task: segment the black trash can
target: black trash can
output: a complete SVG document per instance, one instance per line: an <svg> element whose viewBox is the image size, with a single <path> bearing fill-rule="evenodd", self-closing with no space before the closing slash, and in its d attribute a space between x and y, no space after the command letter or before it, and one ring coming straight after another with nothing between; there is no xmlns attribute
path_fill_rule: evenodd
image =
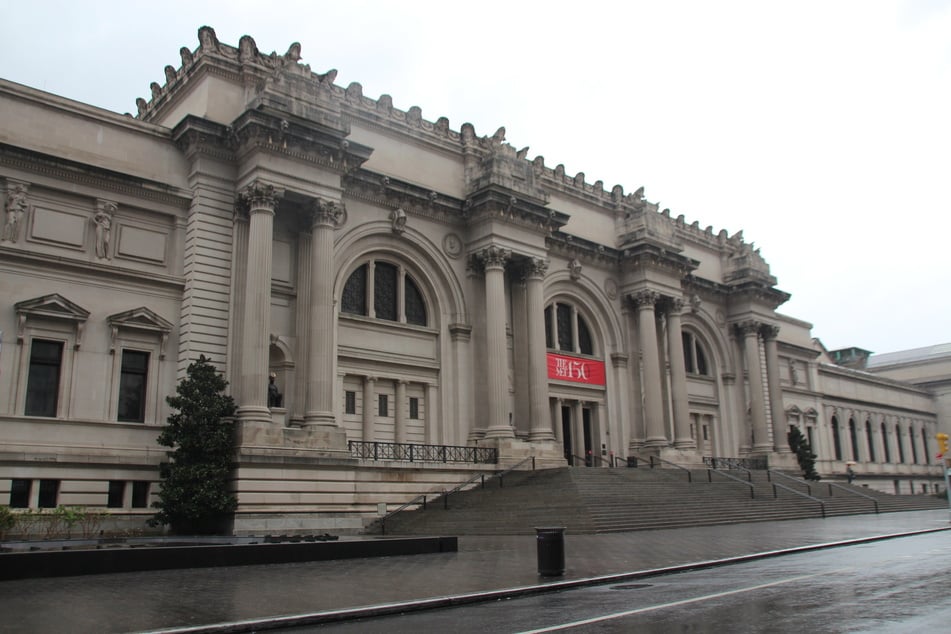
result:
<svg viewBox="0 0 951 634"><path fill-rule="evenodd" d="M565 559L564 536L565 527L536 527L537 539L537 550L538 574L544 576L559 576L565 573Z"/></svg>
<svg viewBox="0 0 951 634"><path fill-rule="evenodd" d="M628 456L627 459L627 467L632 468L637 468L638 466L638 458L634 456Z"/></svg>

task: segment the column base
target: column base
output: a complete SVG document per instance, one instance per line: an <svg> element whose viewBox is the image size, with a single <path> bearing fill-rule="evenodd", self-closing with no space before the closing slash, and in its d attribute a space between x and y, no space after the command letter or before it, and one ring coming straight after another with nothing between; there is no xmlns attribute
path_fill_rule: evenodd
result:
<svg viewBox="0 0 951 634"><path fill-rule="evenodd" d="M269 421L238 420L237 429L237 443L240 449L251 448L281 453L300 450L315 451L328 456L349 457L349 452L345 430L323 426L289 427L278 426Z"/></svg>
<svg viewBox="0 0 951 634"><path fill-rule="evenodd" d="M273 423L272 419L271 410L264 406L257 406L250 405L239 407L236 412L235 417L238 422L243 422Z"/></svg>
<svg viewBox="0 0 951 634"><path fill-rule="evenodd" d="M553 442L556 440L553 432L549 429L540 428L540 429L530 431L529 438L530 442Z"/></svg>
<svg viewBox="0 0 951 634"><path fill-rule="evenodd" d="M484 438L487 440L492 439L498 439L515 438L514 430L511 426L505 425L503 426L497 426L489 427L485 432Z"/></svg>
<svg viewBox="0 0 951 634"><path fill-rule="evenodd" d="M316 426L323 427L338 427L335 416L332 412L306 412L304 418L302 425L304 427Z"/></svg>

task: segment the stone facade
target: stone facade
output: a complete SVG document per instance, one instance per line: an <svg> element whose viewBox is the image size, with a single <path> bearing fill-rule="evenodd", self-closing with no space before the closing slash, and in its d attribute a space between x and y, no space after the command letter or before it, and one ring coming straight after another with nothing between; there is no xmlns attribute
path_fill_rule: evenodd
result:
<svg viewBox="0 0 951 634"><path fill-rule="evenodd" d="M573 176L505 143L505 128L481 137L469 123L454 131L446 118L426 121L417 106L400 112L388 95L368 99L359 84L335 85L335 71L316 73L300 61L300 44L266 56L247 35L233 48L202 26L197 49L181 48L181 66L168 66L134 116L120 115L0 80L0 181L5 213L0 245L0 500L111 506L115 515L141 519L156 488L163 451L154 441L169 410L164 400L191 361L205 354L223 371L238 405L237 532L358 528L380 508L465 479L483 466L356 459L349 441L497 448L503 467L533 455L541 466L610 464L636 455L698 465L707 457L766 457L777 468L796 468L785 438L790 425L799 425L814 443L824 475L842 475L850 459L871 486L931 487L942 475L931 455L938 418L934 397L925 389L835 365L809 334L810 325L775 312L786 300L762 255L742 238L671 215L643 195ZM281 398L268 391L271 374Z"/></svg>

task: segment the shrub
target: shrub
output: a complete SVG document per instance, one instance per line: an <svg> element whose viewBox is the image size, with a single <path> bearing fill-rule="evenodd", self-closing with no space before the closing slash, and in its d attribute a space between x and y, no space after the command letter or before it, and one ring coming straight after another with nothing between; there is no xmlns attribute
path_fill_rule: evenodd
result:
<svg viewBox="0 0 951 634"><path fill-rule="evenodd" d="M165 399L175 411L167 419L168 424L158 438L159 445L174 448L168 452L169 461L160 464L162 487L153 506L159 510L148 523L152 526L169 525L174 533L219 533L224 522L236 509L237 503L234 495L229 489L235 450L233 415L236 409L233 399L223 393L228 384L204 355L188 366L186 375L176 388L176 395Z"/></svg>
<svg viewBox="0 0 951 634"><path fill-rule="evenodd" d="M821 478L815 469L815 462L817 455L813 453L810 444L798 428L793 427L788 434L788 440L791 450L796 454L798 463L802 472L803 477L808 480L819 481Z"/></svg>

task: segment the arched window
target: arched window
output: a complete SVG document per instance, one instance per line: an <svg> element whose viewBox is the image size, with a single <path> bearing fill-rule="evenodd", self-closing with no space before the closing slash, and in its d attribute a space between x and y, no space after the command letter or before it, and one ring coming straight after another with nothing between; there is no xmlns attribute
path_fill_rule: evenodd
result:
<svg viewBox="0 0 951 634"><path fill-rule="evenodd" d="M835 460L842 460L842 453L841 442L839 434L839 426L837 418L834 415L831 420L831 424L834 446Z"/></svg>
<svg viewBox="0 0 951 634"><path fill-rule="evenodd" d="M373 317L379 319L423 326L427 325L427 312L423 296L413 278L400 267L391 263L382 261L371 261L360 266L350 275L343 289L341 307L343 313Z"/></svg>
<svg viewBox="0 0 951 634"><path fill-rule="evenodd" d="M905 457L904 446L902 440L901 429L900 425L896 424L895 429L895 436L899 454L898 459L899 457L898 463L905 463Z"/></svg>
<svg viewBox="0 0 951 634"><path fill-rule="evenodd" d="M866 436L868 448L869 460L871 462L876 462L876 457L873 439L872 426L870 420L867 420L865 426Z"/></svg>
<svg viewBox="0 0 951 634"><path fill-rule="evenodd" d="M880 428L883 447L883 458L885 463L890 463L891 461L889 442L887 432L887 427L885 422L883 421Z"/></svg>
<svg viewBox="0 0 951 634"><path fill-rule="evenodd" d="M682 337L685 367L687 373L708 376L710 375L709 365L707 359L708 358L703 345L692 333L684 331Z"/></svg>
<svg viewBox="0 0 951 634"><path fill-rule="evenodd" d="M585 319L573 305L556 302L545 308L546 346L550 349L592 355L594 354L594 347L592 335Z"/></svg>
<svg viewBox="0 0 951 634"><path fill-rule="evenodd" d="M851 450L851 459L857 462L859 458L856 425L854 420L850 418L849 423L849 434Z"/></svg>

